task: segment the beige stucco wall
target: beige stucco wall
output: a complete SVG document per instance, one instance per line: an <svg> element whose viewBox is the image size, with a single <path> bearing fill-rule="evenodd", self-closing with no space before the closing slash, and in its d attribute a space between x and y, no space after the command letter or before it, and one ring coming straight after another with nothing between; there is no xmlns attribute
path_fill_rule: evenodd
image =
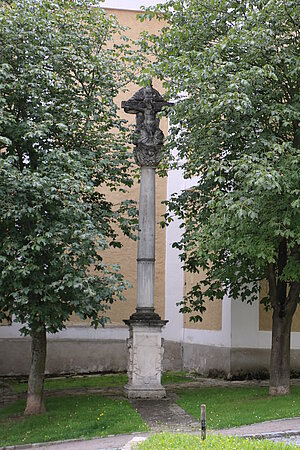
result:
<svg viewBox="0 0 300 450"><path fill-rule="evenodd" d="M266 311L265 311L264 307L261 303L259 306L259 330L262 331L271 331L272 329L272 310ZM294 316L292 324L292 331L295 332L299 332L300 330L300 310L298 306ZM259 297L260 300L267 296L268 290L268 284L266 280L265 280L261 282L261 289Z"/></svg>
<svg viewBox="0 0 300 450"><path fill-rule="evenodd" d="M222 329L222 301L217 299L213 301L206 300L205 304L206 310L203 314L203 318L202 322L191 322L189 319L191 315L186 313L184 316L184 328L190 329L207 330L211 330L218 331ZM205 274L202 270L200 273L194 273L184 272L184 296L193 288L191 287L196 284L205 278Z"/></svg>
<svg viewBox="0 0 300 450"><path fill-rule="evenodd" d="M112 249L105 252L104 259L106 263L119 264L121 273L123 274L126 280L130 281L133 287L125 292L126 302L118 302L113 305L108 315L112 322L112 326L119 324L123 325L123 319L128 319L131 314L135 311L136 306L137 250L137 243L125 237L121 237L121 241L123 245L122 249ZM156 216L157 220L156 235L156 253L155 276L155 297L154 302L156 311L164 318L165 314L165 232L158 224L161 220L161 216L165 213L165 207L161 202L166 199L167 193L167 179L156 176ZM145 22L141 23L136 19L137 11L115 10L106 9L108 14L114 14L121 25L129 27L125 33L131 39L138 39L141 31L147 30L158 34L161 24L157 21ZM126 195L116 192L111 193L107 191L107 196L114 204L118 204L122 200L128 198L138 201L139 193L139 185L136 181L133 186ZM129 99L140 87L136 85L130 84L126 93L121 93L116 99L116 104L121 108L121 101ZM126 114L120 108L120 116L126 119L130 123L135 123L135 116ZM73 316L69 324L76 325L83 325L84 323L88 326L90 322L83 322L77 317ZM167 132L167 119L161 119L160 126L166 136ZM162 85L154 80L152 85L162 93Z"/></svg>

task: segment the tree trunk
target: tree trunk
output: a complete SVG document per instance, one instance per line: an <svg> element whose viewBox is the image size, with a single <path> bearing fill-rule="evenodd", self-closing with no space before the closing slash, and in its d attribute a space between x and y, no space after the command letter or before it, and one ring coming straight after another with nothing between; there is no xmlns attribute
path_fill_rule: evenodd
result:
<svg viewBox="0 0 300 450"><path fill-rule="evenodd" d="M288 290L288 283L282 279L282 275L286 266L288 259L288 254L287 241L283 238L279 244L278 252L277 271L274 264L270 264L268 272L269 289L271 304L273 309L272 332L272 342L270 366L270 377L269 394L275 396L290 394L290 339L292 320L297 307L299 297L300 285L298 281L290 282ZM299 254L298 247L294 247L290 252L292 256L298 260Z"/></svg>
<svg viewBox="0 0 300 450"><path fill-rule="evenodd" d="M27 402L26 405L25 414L28 415L40 414L46 411L45 409L43 397L44 381L46 357L46 330L44 325L42 330L37 332L33 332L31 336L32 340L31 345L31 361L30 372L28 382Z"/></svg>
<svg viewBox="0 0 300 450"><path fill-rule="evenodd" d="M270 377L269 394L275 396L290 394L290 336L292 320L294 312L289 311L282 316L279 308L273 309L272 334L272 343L270 367Z"/></svg>

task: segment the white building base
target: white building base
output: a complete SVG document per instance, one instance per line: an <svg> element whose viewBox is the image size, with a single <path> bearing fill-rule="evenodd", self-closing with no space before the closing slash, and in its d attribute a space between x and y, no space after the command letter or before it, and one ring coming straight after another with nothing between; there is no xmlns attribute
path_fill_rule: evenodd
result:
<svg viewBox="0 0 300 450"><path fill-rule="evenodd" d="M162 328L166 322L161 320L145 321L132 321L130 320L125 322L129 325L130 336L128 340L129 357L128 362L128 384L124 387L125 393L128 398L141 398L156 399L165 397L166 393L165 389L161 384L163 349Z"/></svg>

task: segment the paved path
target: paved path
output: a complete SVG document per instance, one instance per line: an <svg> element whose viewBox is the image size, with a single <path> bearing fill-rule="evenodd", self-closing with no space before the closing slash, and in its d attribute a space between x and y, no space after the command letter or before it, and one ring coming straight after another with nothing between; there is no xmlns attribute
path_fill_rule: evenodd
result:
<svg viewBox="0 0 300 450"><path fill-rule="evenodd" d="M131 400L132 406L138 411L142 418L147 424L151 432L160 432L164 431L177 432L183 431L190 432L196 431L200 429L200 423L195 418L190 415L174 402L173 394L169 394L166 399L156 400Z"/></svg>
<svg viewBox="0 0 300 450"><path fill-rule="evenodd" d="M252 435L259 436L264 435L282 433L293 434L295 433L300 434L300 417L296 418L282 419L270 421L228 429L218 430L218 433L225 435L254 436Z"/></svg>

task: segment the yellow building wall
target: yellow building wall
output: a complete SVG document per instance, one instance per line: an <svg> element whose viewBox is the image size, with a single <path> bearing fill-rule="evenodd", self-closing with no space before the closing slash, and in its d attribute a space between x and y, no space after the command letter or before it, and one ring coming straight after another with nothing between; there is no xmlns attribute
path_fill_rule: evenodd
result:
<svg viewBox="0 0 300 450"><path fill-rule="evenodd" d="M5 319L4 318L1 322L0 320L0 326L8 326L12 324Z"/></svg>
<svg viewBox="0 0 300 450"><path fill-rule="evenodd" d="M222 328L222 300L216 299L213 301L206 300L205 304L206 310L201 317L203 318L202 322L192 322L189 320L192 314L184 314L184 328L189 329L207 330L220 331ZM194 273L184 272L184 296L193 288L191 287L201 281L205 279L205 274L202 270L200 273Z"/></svg>
<svg viewBox="0 0 300 450"><path fill-rule="evenodd" d="M134 287L125 292L126 302L117 301L111 308L107 314L111 320L111 325L106 326L115 326L124 325L123 319L128 319L135 311L137 299L136 285L137 277L137 243L123 236L120 240L123 245L122 249L111 249L104 252L104 259L106 263L120 264L120 271L124 276ZM166 199L167 193L167 179L156 176L156 221L157 219L155 249L156 253L155 272L155 293L154 304L156 312L163 318L165 317L165 232L158 224L161 220L161 216L165 213L165 207L161 202ZM114 14L122 26L130 27L124 33L131 39L137 40L142 30L148 30L149 32L158 33L162 25L158 21L144 22L142 23L136 19L137 11L118 10L106 9L107 14ZM106 191L108 199L117 204L122 200L128 198L138 201L139 195L139 185L136 181L127 195L116 192ZM121 93L116 99L116 104L121 108L121 104L122 100L128 100L140 87L134 84L130 84L126 93ZM81 321L78 316L73 315L68 324L78 326L89 325L89 321ZM130 123L135 123L135 115L127 114L121 109L119 115ZM160 123L160 127L166 136L168 128L166 119L162 119ZM153 87L161 93L164 92L160 82L153 80Z"/></svg>
<svg viewBox="0 0 300 450"><path fill-rule="evenodd" d="M259 330L262 331L271 331L272 329L272 310L267 311L265 310L263 305L260 303L259 306ZM295 332L300 332L300 310L298 306L294 316L292 324L292 331ZM265 296L266 297L268 293L268 284L266 280L261 281L261 289L259 297L260 302Z"/></svg>

